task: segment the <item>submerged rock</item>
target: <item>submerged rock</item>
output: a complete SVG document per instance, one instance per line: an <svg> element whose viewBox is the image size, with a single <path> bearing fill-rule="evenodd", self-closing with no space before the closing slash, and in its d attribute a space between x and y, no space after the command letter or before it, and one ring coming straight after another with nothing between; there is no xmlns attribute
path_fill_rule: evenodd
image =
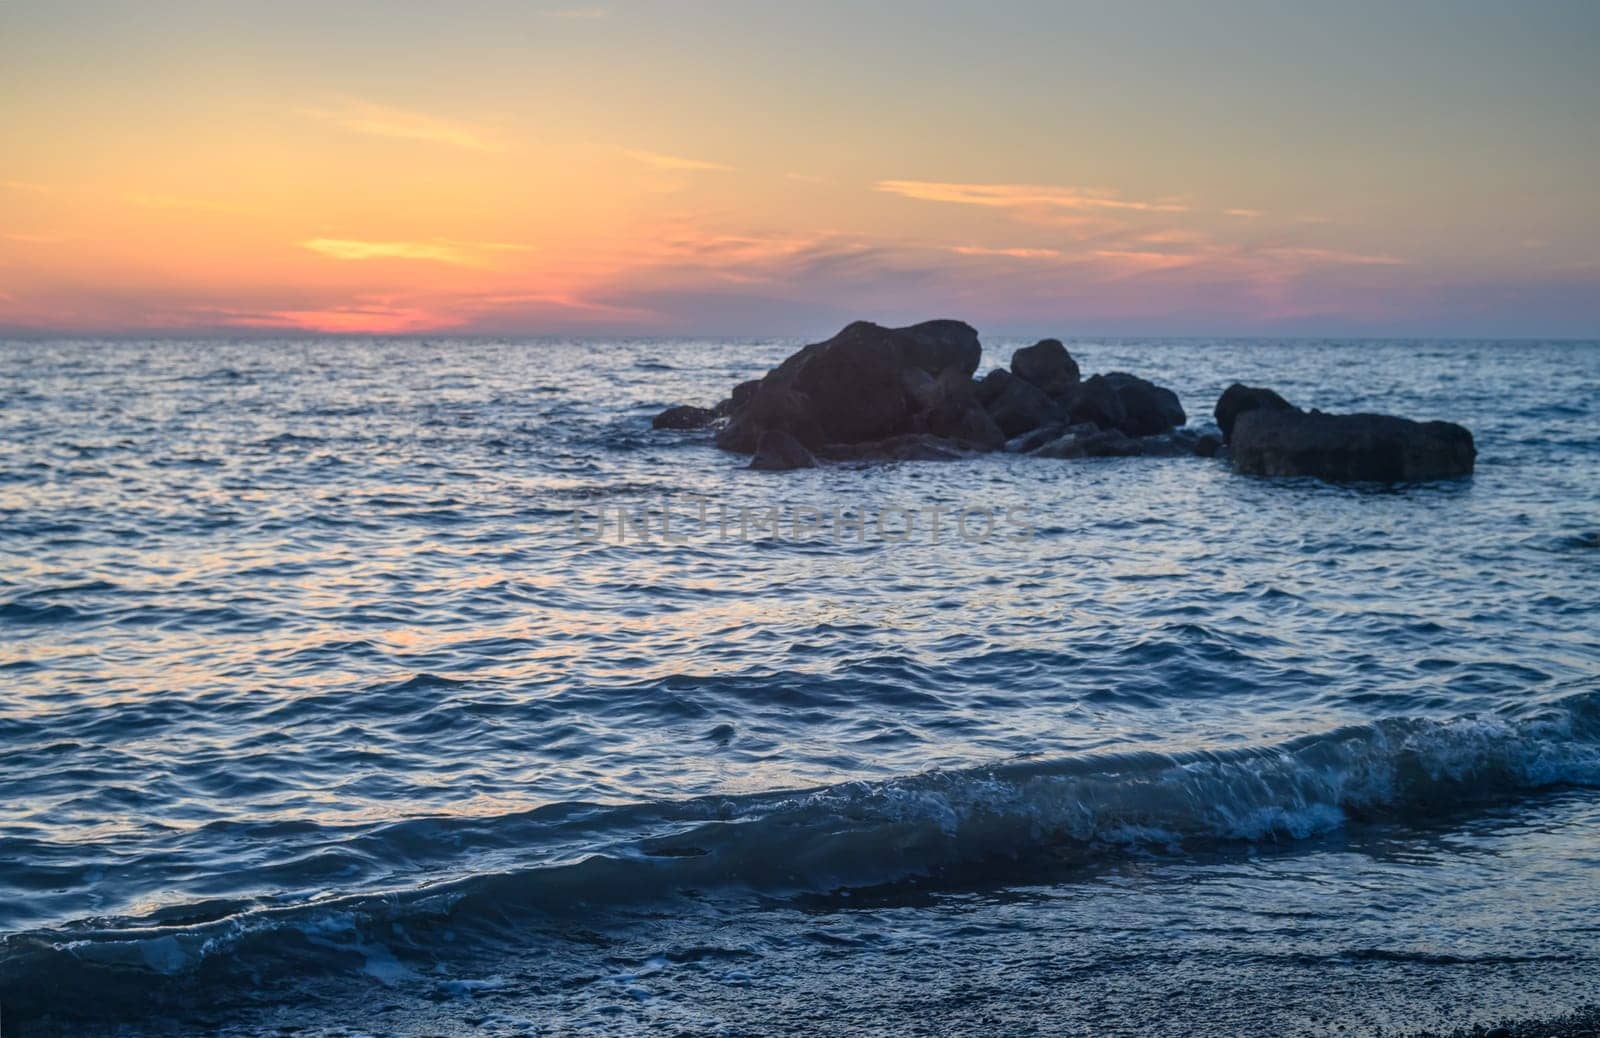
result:
<svg viewBox="0 0 1600 1038"><path fill-rule="evenodd" d="M909 434L866 443L856 444L827 444L818 452L825 458L836 461L934 461L957 460L974 456L978 452L966 443L929 434Z"/></svg>
<svg viewBox="0 0 1600 1038"><path fill-rule="evenodd" d="M1034 451L1032 456L1062 459L1139 456L1146 453L1145 444L1115 429L1096 429L1088 432L1070 432Z"/></svg>
<svg viewBox="0 0 1600 1038"><path fill-rule="evenodd" d="M748 468L769 471L781 471L816 467L817 461L811 452L791 434L781 429L768 429L762 433L756 450Z"/></svg>
<svg viewBox="0 0 1600 1038"><path fill-rule="evenodd" d="M1229 441L1238 416L1253 410L1262 409L1291 412L1299 412L1297 408L1271 389L1246 386L1235 382L1227 388L1219 398L1214 409L1214 416L1225 443Z"/></svg>
<svg viewBox="0 0 1600 1038"><path fill-rule="evenodd" d="M1022 434L1005 442L1003 449L1009 453L1028 453L1062 436L1066 430L1061 424L1050 424Z"/></svg>
<svg viewBox="0 0 1600 1038"><path fill-rule="evenodd" d="M703 428L711 424L719 417L716 410L687 405L675 405L662 411L652 419L652 428L663 429L689 430Z"/></svg>
<svg viewBox="0 0 1600 1038"><path fill-rule="evenodd" d="M1394 416L1371 414L1329 414L1259 406L1233 415L1231 442L1232 466L1237 473L1270 476L1310 476L1332 481L1412 482L1463 476L1473 473L1476 453L1472 434L1462 426L1442 421L1418 422Z"/></svg>

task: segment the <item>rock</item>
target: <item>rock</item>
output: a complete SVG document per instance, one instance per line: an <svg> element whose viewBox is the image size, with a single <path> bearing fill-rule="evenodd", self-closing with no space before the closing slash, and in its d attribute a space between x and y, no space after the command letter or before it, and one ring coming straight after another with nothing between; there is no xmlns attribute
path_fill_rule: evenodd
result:
<svg viewBox="0 0 1600 1038"><path fill-rule="evenodd" d="M1232 415L1231 453L1233 470L1244 474L1274 476L1311 476L1331 481L1411 482L1470 475L1475 467L1475 447L1471 433L1460 425L1439 421L1423 423L1388 415L1364 414L1337 415L1260 406Z"/></svg>
<svg viewBox="0 0 1600 1038"><path fill-rule="evenodd" d="M904 362L901 355L902 337L892 330L858 320L810 354L794 374L793 388L808 399L810 409L828 442L852 443L878 439L904 432L913 409L901 377Z"/></svg>
<svg viewBox="0 0 1600 1038"><path fill-rule="evenodd" d="M756 383L743 383L720 408L730 419L716 439L722 448L747 453L754 451L764 430L782 428L810 449L824 443L859 443L930 431L959 438L986 448L998 447L1004 438L973 398L971 378L982 352L976 331L960 321L938 320L893 330L865 321L853 322L832 338L797 350Z"/></svg>
<svg viewBox="0 0 1600 1038"><path fill-rule="evenodd" d="M964 378L970 380L981 358L981 346L977 332L969 325L958 320L939 319L893 330L902 337L901 354L904 363L918 368L936 377L945 371L953 368L959 370Z"/></svg>
<svg viewBox="0 0 1600 1038"><path fill-rule="evenodd" d="M836 461L932 461L955 460L971 457L976 453L963 443L929 434L908 434L866 443L852 444L826 444L820 452L824 458Z"/></svg>
<svg viewBox="0 0 1600 1038"><path fill-rule="evenodd" d="M1214 415L1224 443L1229 441L1238 415L1260 408L1293 412L1298 410L1273 390L1234 383L1223 392L1214 408Z"/></svg>
<svg viewBox="0 0 1600 1038"><path fill-rule="evenodd" d="M791 434L781 429L767 429L761 435L749 468L770 471L781 471L816 467L817 461L810 451Z"/></svg>
<svg viewBox="0 0 1600 1038"><path fill-rule="evenodd" d="M1146 452L1142 443L1117 430L1096 429L1088 432L1070 432L1033 452L1033 456L1063 459L1136 456Z"/></svg>
<svg viewBox="0 0 1600 1038"><path fill-rule="evenodd" d="M715 443L720 448L741 453L751 453L756 450L762 433L770 429L787 431L807 447L820 446L825 437L805 398L781 384L770 384L763 381L751 394L745 405L737 410L726 426L717 432Z"/></svg>
<svg viewBox="0 0 1600 1038"><path fill-rule="evenodd" d="M1002 448L1009 453L1028 453L1062 436L1066 430L1059 424L1050 424L1024 433L1005 442Z"/></svg>
<svg viewBox="0 0 1600 1038"><path fill-rule="evenodd" d="M1154 435L1185 424L1187 417L1178 397L1173 391L1156 385L1142 378L1123 372L1115 372L1102 376L1115 391L1122 406L1124 418L1114 426L1131 437Z"/></svg>
<svg viewBox="0 0 1600 1038"><path fill-rule="evenodd" d="M979 404L970 375L958 367L947 368L933 383L926 406L919 416L919 424L930 434L967 443L978 450L997 450L1005 443L1004 433L985 409Z"/></svg>
<svg viewBox="0 0 1600 1038"><path fill-rule="evenodd" d="M1096 375L1079 384L1065 403L1072 424L1091 423L1102 429L1118 428L1126 420L1126 413L1115 387L1105 376Z"/></svg>
<svg viewBox="0 0 1600 1038"><path fill-rule="evenodd" d="M1059 417L1060 409L1043 390L1020 378L1012 377L1005 380L1000 392L987 407L987 411L1007 440L1050 423Z"/></svg>
<svg viewBox="0 0 1600 1038"><path fill-rule="evenodd" d="M735 386L729 397L718 403L714 409L718 417L728 417L747 404L760 384L760 380L749 380Z"/></svg>
<svg viewBox="0 0 1600 1038"><path fill-rule="evenodd" d="M988 409L1000 395L1006 386L1014 377L1008 370L1000 368L994 368L982 379L977 381L974 386L975 395L982 406Z"/></svg>
<svg viewBox="0 0 1600 1038"><path fill-rule="evenodd" d="M1203 434L1193 443L1193 452L1198 456L1210 458L1215 457L1222 446L1222 440L1217 436L1209 434Z"/></svg>
<svg viewBox="0 0 1600 1038"><path fill-rule="evenodd" d="M1079 367L1059 340L1044 339L1031 346L1014 351L1011 360L1011 373L1026 380L1055 398L1062 398L1078 384L1080 377Z"/></svg>
<svg viewBox="0 0 1600 1038"><path fill-rule="evenodd" d="M675 405L662 411L652 419L652 428L659 429L689 430L703 428L709 425L719 417L716 410L687 405Z"/></svg>
<svg viewBox="0 0 1600 1038"><path fill-rule="evenodd" d="M901 373L902 386L916 411L925 411L934 406L939 396L939 384L936 378L919 367L905 368Z"/></svg>

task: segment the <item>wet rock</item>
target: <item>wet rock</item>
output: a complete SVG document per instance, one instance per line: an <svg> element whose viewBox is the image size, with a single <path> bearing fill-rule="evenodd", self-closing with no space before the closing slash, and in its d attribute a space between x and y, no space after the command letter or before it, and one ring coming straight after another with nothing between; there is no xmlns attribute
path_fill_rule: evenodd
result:
<svg viewBox="0 0 1600 1038"><path fill-rule="evenodd" d="M723 407L730 419L716 441L724 449L751 453L767 429L784 429L808 447L829 443L858 443L941 429L976 443L997 446L1002 440L983 416L973 412L971 378L982 350L975 330L960 321L937 320L894 330L864 321L853 322L831 339L799 349L756 383L741 384Z"/></svg>
<svg viewBox="0 0 1600 1038"><path fill-rule="evenodd" d="M987 411L1007 440L1055 421L1060 416L1060 408L1045 392L1024 379L1010 376L1003 381L1003 388L987 407Z"/></svg>
<svg viewBox="0 0 1600 1038"><path fill-rule="evenodd" d="M1475 447L1471 433L1460 425L1441 421L1419 422L1394 416L1371 414L1330 414L1259 407L1234 414L1230 447L1233 469L1238 473L1269 476L1310 476L1332 481L1412 482L1471 475L1475 462Z"/></svg>
<svg viewBox="0 0 1600 1038"><path fill-rule="evenodd" d="M1011 361L1011 372L1041 389L1050 396L1059 399L1070 393L1080 380L1079 367L1059 340L1044 339L1031 346L1014 351Z"/></svg>
<svg viewBox="0 0 1600 1038"><path fill-rule="evenodd" d="M809 409L828 442L852 443L878 439L904 432L913 409L902 378L903 359L900 352L903 338L893 331L868 322L854 322L811 354L794 374L793 389L809 401Z"/></svg>
<svg viewBox="0 0 1600 1038"><path fill-rule="evenodd" d="M1009 453L1028 453L1062 436L1066 430L1061 424L1050 424L1024 433L1005 442L1003 449Z"/></svg>
<svg viewBox="0 0 1600 1038"><path fill-rule="evenodd" d="M974 389L976 397L985 408L989 408L996 399L1000 396L1007 384L1015 378L1010 371L1002 368L994 368L981 379L975 382Z"/></svg>
<svg viewBox="0 0 1600 1038"><path fill-rule="evenodd" d="M714 410L719 418L728 417L747 404L760 384L760 380L749 380L735 386L729 397L720 402L715 406Z"/></svg>
<svg viewBox="0 0 1600 1038"><path fill-rule="evenodd" d="M816 467L816 458L801 442L788 432L781 429L766 429L761 435L749 468L768 471L783 471Z"/></svg>
<svg viewBox="0 0 1600 1038"><path fill-rule="evenodd" d="M1069 398L1066 405L1070 421L1074 424L1089 423L1103 429L1116 429L1126 420L1126 413L1115 387L1105 376L1095 375L1078 385Z"/></svg>
<svg viewBox="0 0 1600 1038"><path fill-rule="evenodd" d="M1114 426L1129 436L1136 437L1154 435L1185 424L1187 416L1176 393L1132 374L1121 372L1114 372L1102 376L1116 393L1123 410L1123 419Z"/></svg>
<svg viewBox="0 0 1600 1038"><path fill-rule="evenodd" d="M970 381L981 358L981 346L977 332L969 325L958 320L938 319L894 330L903 339L900 349L902 361L935 376L951 369L959 370L963 378Z"/></svg>
<svg viewBox="0 0 1600 1038"><path fill-rule="evenodd" d="M652 428L659 429L692 430L706 427L718 418L717 410L687 405L675 405L662 411L652 419Z"/></svg>
<svg viewBox="0 0 1600 1038"><path fill-rule="evenodd" d="M1137 456L1145 453L1145 445L1116 429L1096 429L1092 432L1068 433L1033 452L1034 457L1066 459Z"/></svg>
<svg viewBox="0 0 1600 1038"><path fill-rule="evenodd" d="M1193 451L1198 456L1210 458L1215 457L1222 446L1222 441L1220 437L1209 434L1203 434L1194 442Z"/></svg>
<svg viewBox="0 0 1600 1038"><path fill-rule="evenodd" d="M762 433L768 430L781 430L789 433L807 447L820 446L825 437L805 398L782 384L770 384L763 382L751 393L745 405L737 410L726 426L718 431L715 441L720 448L741 453L751 453L756 450Z"/></svg>
<svg viewBox="0 0 1600 1038"><path fill-rule="evenodd" d="M924 407L918 416L918 424L929 433L940 437L964 442L979 450L997 450L1005 443L1005 434L979 402L970 375L959 368L953 367L945 370L932 384L926 395Z"/></svg>
<svg viewBox="0 0 1600 1038"><path fill-rule="evenodd" d="M827 444L818 452L826 459L836 461L936 461L957 460L974 456L977 452L965 443L929 434L907 434L881 440L856 444Z"/></svg>
<svg viewBox="0 0 1600 1038"><path fill-rule="evenodd" d="M1291 412L1299 410L1271 389L1246 386L1235 382L1223 392L1214 408L1214 415L1224 442L1229 442L1237 417L1251 410L1262 409Z"/></svg>

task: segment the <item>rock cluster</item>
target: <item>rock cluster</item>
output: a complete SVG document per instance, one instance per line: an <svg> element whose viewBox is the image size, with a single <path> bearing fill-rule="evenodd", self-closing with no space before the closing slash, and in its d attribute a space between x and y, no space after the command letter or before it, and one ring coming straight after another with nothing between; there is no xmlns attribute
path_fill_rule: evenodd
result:
<svg viewBox="0 0 1600 1038"><path fill-rule="evenodd" d="M666 408L651 423L661 429L715 428L715 444L728 451L753 455L752 469L779 470L813 467L824 461L941 460L998 450L1056 459L1134 456L1227 456L1240 474L1307 475L1336 480L1420 480L1471 473L1474 455L1471 433L1459 426L1376 415L1333 415L1302 411L1271 390L1234 384L1223 393L1214 410L1219 435L1186 427L1187 416L1175 392L1123 371L1083 377L1078 364L1059 340L1049 338L1014 352L1009 366L975 377L982 351L976 330L959 320L934 320L898 329L856 321L830 339L804 347L759 379L740 384L713 409L682 405Z"/></svg>
<svg viewBox="0 0 1600 1038"><path fill-rule="evenodd" d="M701 428L724 420L715 433L719 448L755 455L752 468L802 468L823 460L911 460L955 458L986 451L1039 449L1042 457L1069 457L1172 452L1172 444L1150 445L1142 442L1181 426L1187 419L1175 393L1121 372L1081 379L1079 367L1059 340L1048 339L1015 352L1009 369L998 369L974 380L982 349L975 330L961 321L935 320L903 328L887 328L865 321L853 323L827 341L804 347L758 380L744 383L714 409L679 405L662 412L652 423L659 429Z"/></svg>

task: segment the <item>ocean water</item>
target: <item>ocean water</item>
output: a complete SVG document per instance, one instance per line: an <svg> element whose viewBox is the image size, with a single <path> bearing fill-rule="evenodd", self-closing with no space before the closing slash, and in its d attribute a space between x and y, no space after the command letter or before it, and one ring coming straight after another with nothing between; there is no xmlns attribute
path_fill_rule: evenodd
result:
<svg viewBox="0 0 1600 1038"><path fill-rule="evenodd" d="M652 432L649 417L666 403L710 403L796 348L797 342L597 341L38 342L0 344L0 1020L4 1034L1342 1034L1444 1029L1582 1007L1600 990L1600 343L1067 339L1085 372L1130 369L1176 389L1197 426L1230 381L1272 385L1300 405L1459 420L1477 436L1473 479L1395 489L1249 479L1198 457L1051 461L1010 456L757 474L695 432ZM986 338L986 368L1024 343Z"/></svg>

